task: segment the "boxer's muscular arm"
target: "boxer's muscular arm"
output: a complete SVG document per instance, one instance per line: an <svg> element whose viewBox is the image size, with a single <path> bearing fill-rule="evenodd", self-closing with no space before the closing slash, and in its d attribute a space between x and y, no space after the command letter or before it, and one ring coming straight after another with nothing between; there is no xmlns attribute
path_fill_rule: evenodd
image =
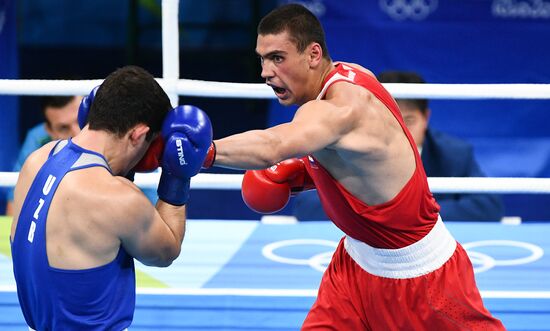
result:
<svg viewBox="0 0 550 331"><path fill-rule="evenodd" d="M119 216L121 220L112 220L118 223L117 230L123 246L129 254L144 264L153 266L164 267L169 265L179 256L182 241L184 237L186 221L185 206L175 206L159 200L155 208L141 192L131 183L122 183L131 187L125 187L125 194L119 193L120 198L114 203L119 206L123 205L124 213Z"/></svg>
<svg viewBox="0 0 550 331"><path fill-rule="evenodd" d="M155 210L140 191L135 196L135 200L129 203L136 221L122 238L126 248L133 256L145 264L157 266L168 266L179 255L184 234L186 221L185 206L189 196L190 178L197 174L206 156L207 151L212 141L212 127L207 115L201 110L193 106L178 106L168 113L164 120L161 132L162 139L165 143L160 162L162 173L157 191L159 198ZM185 157L182 163L181 154Z"/></svg>
<svg viewBox="0 0 550 331"><path fill-rule="evenodd" d="M244 169L263 169L283 160L294 157L300 157L314 152L335 144L342 137L353 129L356 122L352 109L348 107L338 107L330 102L323 100L315 100L307 103L298 109L292 121L264 130L254 130L234 135L215 141L217 151L214 165L224 167Z"/></svg>

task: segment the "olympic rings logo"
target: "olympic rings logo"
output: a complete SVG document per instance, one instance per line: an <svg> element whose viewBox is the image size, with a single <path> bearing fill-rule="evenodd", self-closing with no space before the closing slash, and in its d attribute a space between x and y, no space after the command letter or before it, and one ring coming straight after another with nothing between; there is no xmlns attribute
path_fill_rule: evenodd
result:
<svg viewBox="0 0 550 331"><path fill-rule="evenodd" d="M410 19L418 21L425 19L428 15L437 9L438 4L438 0L379 0L379 5L381 10L388 14L393 19L399 21Z"/></svg>
<svg viewBox="0 0 550 331"><path fill-rule="evenodd" d="M474 273L481 273L499 266L515 266L522 265L534 262L540 259L544 254L544 250L539 246L529 243L519 241L505 240L486 240L482 241L475 241L462 244L469 256L474 268ZM274 242L263 247L262 251L262 255L266 258L275 262L294 265L308 266L320 272L324 272L331 260L334 250L338 244L336 241L317 239L293 239ZM278 254L276 251L295 246L324 247L330 248L330 251L323 250L319 253L311 255L307 258L301 258L289 257ZM488 254L473 249L488 248L493 248L498 247L506 249L512 249L515 256L520 256L515 258L506 258L494 257ZM503 255L500 250L499 255Z"/></svg>
<svg viewBox="0 0 550 331"><path fill-rule="evenodd" d="M466 243L462 245L466 250L474 267L474 272L479 273L484 272L493 268L496 266L514 266L526 264L534 262L540 259L545 254L542 248L536 245L524 242L507 240L486 240L484 241L478 241ZM470 250L472 249L481 247L510 247L529 252L529 255L517 258L505 259L497 259L487 254Z"/></svg>
<svg viewBox="0 0 550 331"><path fill-rule="evenodd" d="M297 265L302 265L309 266L314 269L321 272L325 271L332 257L335 248L337 247L338 243L330 240L312 239L295 239L293 240L285 240L272 243L263 247L262 253L266 258L276 262ZM307 259L286 257L276 254L275 250L285 247L294 246L304 246L302 245L319 246L324 246L332 248L332 250L316 254Z"/></svg>

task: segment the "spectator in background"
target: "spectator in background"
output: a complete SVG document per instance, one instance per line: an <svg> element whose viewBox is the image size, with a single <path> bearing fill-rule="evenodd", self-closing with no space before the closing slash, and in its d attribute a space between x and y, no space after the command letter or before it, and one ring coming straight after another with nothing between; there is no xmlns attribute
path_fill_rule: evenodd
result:
<svg viewBox="0 0 550 331"><path fill-rule="evenodd" d="M45 121L30 129L27 133L24 141L17 158L16 163L13 169L14 172L19 172L24 162L30 154L50 141L72 137L80 132L77 120L78 109L82 98L81 96L45 96L42 100L42 110ZM9 189L7 198L6 215L13 215L12 205L13 197L13 189Z"/></svg>
<svg viewBox="0 0 550 331"><path fill-rule="evenodd" d="M427 99L396 99L405 123L411 133L420 153L427 177L485 177L474 157L472 146L467 142L429 128L428 123L430 115ZM499 196L491 194L433 194L441 207L440 215L444 221L473 221L500 220L504 214L503 204ZM323 210L316 191L303 192L295 198L295 203L293 213L300 220L317 220L328 219ZM378 78L381 83L425 83L422 77L412 72L388 71L380 74Z"/></svg>

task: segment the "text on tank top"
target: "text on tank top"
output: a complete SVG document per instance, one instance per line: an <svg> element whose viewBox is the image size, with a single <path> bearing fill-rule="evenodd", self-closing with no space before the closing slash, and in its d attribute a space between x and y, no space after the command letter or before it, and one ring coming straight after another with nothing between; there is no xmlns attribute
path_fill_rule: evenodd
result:
<svg viewBox="0 0 550 331"><path fill-rule="evenodd" d="M49 208L58 186L68 172L90 167L100 166L110 170L102 155L82 148L67 140L56 143L48 158L35 177L28 192L19 215L15 237L11 243L13 263L19 301L27 324L35 330L104 330L108 329L119 330L127 328L131 323L135 306L135 275L133 258L127 254L122 245L114 260L104 265L88 269L78 270L69 270L54 268L49 265L46 246L46 225Z"/></svg>

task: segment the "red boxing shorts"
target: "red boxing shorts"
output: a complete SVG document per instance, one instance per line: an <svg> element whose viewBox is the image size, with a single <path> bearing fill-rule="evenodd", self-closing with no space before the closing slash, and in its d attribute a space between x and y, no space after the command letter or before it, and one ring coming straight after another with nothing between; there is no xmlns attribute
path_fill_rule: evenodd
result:
<svg viewBox="0 0 550 331"><path fill-rule="evenodd" d="M475 282L472 265L464 249L454 239L440 219L429 234L416 243L400 249L377 249L348 236L342 238L322 279L317 299L303 323L302 330L429 330L506 330L501 322L492 316L484 306Z"/></svg>

